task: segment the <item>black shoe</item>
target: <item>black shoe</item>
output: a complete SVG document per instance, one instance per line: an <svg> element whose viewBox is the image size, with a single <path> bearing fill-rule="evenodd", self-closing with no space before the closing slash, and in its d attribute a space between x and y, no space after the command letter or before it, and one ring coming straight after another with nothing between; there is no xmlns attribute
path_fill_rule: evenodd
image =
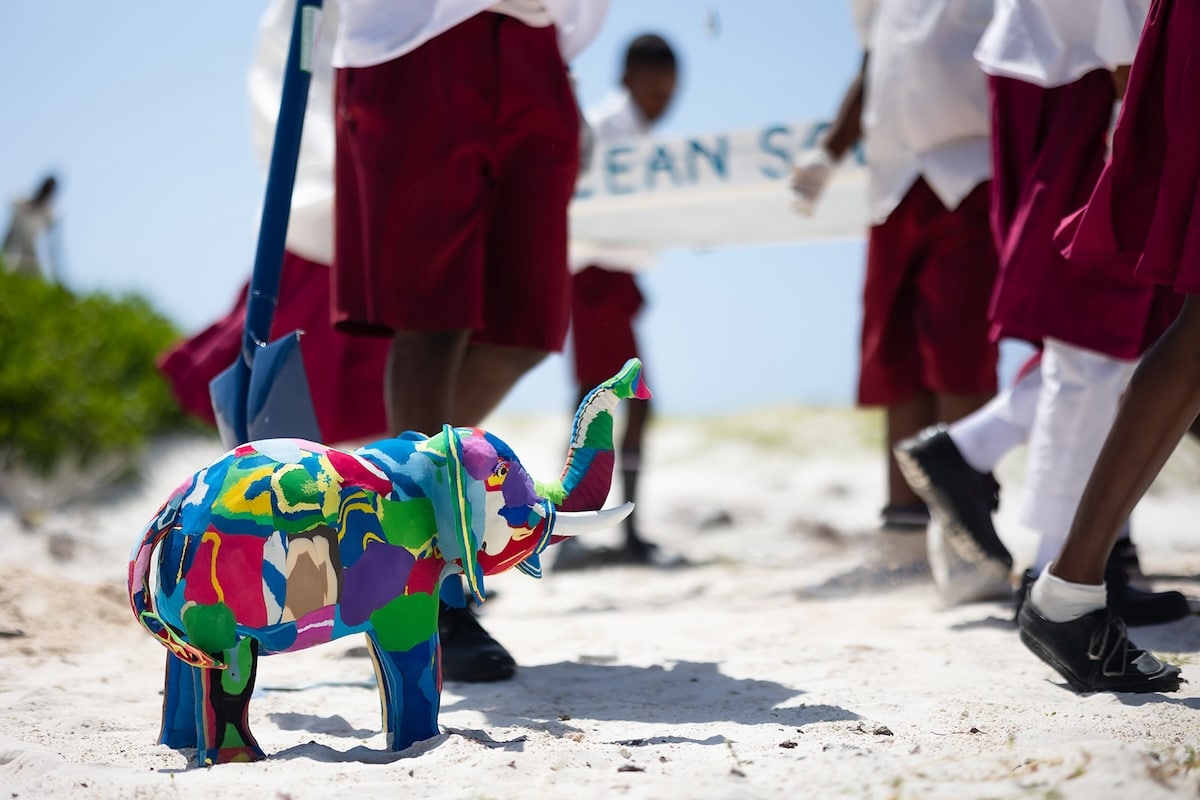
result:
<svg viewBox="0 0 1200 800"><path fill-rule="evenodd" d="M439 612L439 630L442 659L441 664L443 680L465 682L490 682L508 680L515 674L516 662L503 646L488 634L469 609L448 606L442 603Z"/></svg>
<svg viewBox="0 0 1200 800"><path fill-rule="evenodd" d="M1123 618L1128 626L1135 627L1168 623L1190 616L1191 610L1187 598L1178 591L1153 592L1140 589L1130 584L1129 576L1123 571L1108 569L1105 573L1107 593L1107 607L1114 614Z"/></svg>
<svg viewBox="0 0 1200 800"><path fill-rule="evenodd" d="M948 542L967 560L996 562L1006 570L1012 570L1012 556L996 534L991 517L998 507L999 485L990 473L981 473L966 463L944 424L926 429L916 436L901 442L895 449L895 455L902 472L912 488L927 504L931 512L941 525Z"/></svg>
<svg viewBox="0 0 1200 800"><path fill-rule="evenodd" d="M638 539L616 548L602 547L588 547L579 543L576 539L570 539L560 545L552 570L556 572L583 571L613 566L641 566L666 569L690 566L691 562L682 556L666 554L655 544Z"/></svg>
<svg viewBox="0 0 1200 800"><path fill-rule="evenodd" d="M1181 681L1179 668L1160 661L1148 652L1136 648L1128 641L1124 623L1106 609L1097 610L1077 619L1061 623L1051 622L1041 615L1031 602L1025 602L1019 615L1020 639L1029 649L1063 676L1074 690L1081 692L1107 691L1120 692L1162 692L1179 690Z"/></svg>
<svg viewBox="0 0 1200 800"><path fill-rule="evenodd" d="M1128 576L1140 578L1144 577L1142 573L1137 548L1130 538L1119 538L1115 543L1106 563L1106 570L1117 570Z"/></svg>
<svg viewBox="0 0 1200 800"><path fill-rule="evenodd" d="M1013 622L1019 624L1020 615L1023 607L1028 599L1029 594L1038 575L1031 569L1027 569L1022 573L1020 582L1014 593L1014 601L1015 605L1013 617Z"/></svg>
<svg viewBox="0 0 1200 800"><path fill-rule="evenodd" d="M1111 613L1121 618L1129 628L1168 623L1184 618L1191 613L1190 605L1184 595L1176 591L1155 592L1142 590L1129 584L1128 578L1124 573L1111 569L1105 572L1106 595L1106 606ZM1017 621L1036 577L1032 570L1027 570L1023 573L1020 585L1015 596L1016 608L1013 621Z"/></svg>

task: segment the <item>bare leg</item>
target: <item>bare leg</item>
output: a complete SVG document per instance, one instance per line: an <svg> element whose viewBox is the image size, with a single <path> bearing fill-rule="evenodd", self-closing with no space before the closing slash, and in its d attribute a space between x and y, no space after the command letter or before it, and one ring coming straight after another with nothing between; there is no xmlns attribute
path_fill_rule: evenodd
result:
<svg viewBox="0 0 1200 800"><path fill-rule="evenodd" d="M641 456L643 435L650 413L650 400L632 400L627 403L626 426L622 439L620 459L625 500L636 504L638 481L640 473ZM638 532L635 520L636 510L624 520L625 543L627 548L646 547Z"/></svg>
<svg viewBox="0 0 1200 800"><path fill-rule="evenodd" d="M1074 583L1097 585L1103 583L1105 563L1121 527L1200 411L1200 297L1188 296L1177 320L1144 357L1134 373L1078 507L1063 551L1049 570L1053 575Z"/></svg>
<svg viewBox="0 0 1200 800"><path fill-rule="evenodd" d="M472 344L466 349L458 379L460 389L455 395L451 422L456 425L467 426L478 426L500 403L516 383L528 372L540 363L548 353L544 351L512 347Z"/></svg>
<svg viewBox="0 0 1200 800"><path fill-rule="evenodd" d="M924 503L912 490L901 472L893 454L896 445L937 421L937 403L934 395L926 393L918 395L886 408L886 428L888 467L888 496L887 505L892 506L920 506Z"/></svg>
<svg viewBox="0 0 1200 800"><path fill-rule="evenodd" d="M936 396L936 407L937 421L949 423L955 422L967 416L981 408L989 402L993 396L986 394L940 394Z"/></svg>
<svg viewBox="0 0 1200 800"><path fill-rule="evenodd" d="M469 330L432 332L395 332L388 362L386 387L390 429L394 435L412 429L431 436L439 433L443 425L477 425L496 406L517 380L544 357L545 353L519 349L471 345ZM451 606L461 602L461 589L451 584L443 584L438 627L441 644L442 674L449 679L473 682L511 679L516 664L506 649L481 627L470 610ZM389 730L389 746L406 746L408 733ZM422 736L429 732L416 725Z"/></svg>
<svg viewBox="0 0 1200 800"><path fill-rule="evenodd" d="M431 436L439 432L444 424L453 422L454 401L462 378L463 366L470 332L464 330L423 332L395 331L386 369L385 394L390 434L397 435L407 430L413 430Z"/></svg>
<svg viewBox="0 0 1200 800"><path fill-rule="evenodd" d="M1189 426L1188 432L1194 439L1200 439L1200 416Z"/></svg>

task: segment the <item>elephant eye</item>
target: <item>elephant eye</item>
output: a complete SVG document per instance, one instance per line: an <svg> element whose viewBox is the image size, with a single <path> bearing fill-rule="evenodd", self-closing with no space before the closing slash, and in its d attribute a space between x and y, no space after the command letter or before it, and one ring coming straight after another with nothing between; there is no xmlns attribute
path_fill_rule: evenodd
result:
<svg viewBox="0 0 1200 800"><path fill-rule="evenodd" d="M497 477L502 478L506 477L508 472L508 468L506 464L500 463L496 468L494 475Z"/></svg>

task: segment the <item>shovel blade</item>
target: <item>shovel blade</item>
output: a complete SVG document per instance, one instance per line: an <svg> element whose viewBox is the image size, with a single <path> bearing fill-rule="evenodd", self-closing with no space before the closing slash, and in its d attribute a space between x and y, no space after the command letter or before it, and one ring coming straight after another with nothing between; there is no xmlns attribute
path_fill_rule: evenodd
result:
<svg viewBox="0 0 1200 800"><path fill-rule="evenodd" d="M321 441L321 436L310 394L300 348L300 333L294 332L255 351L254 364L249 368L241 358L211 381L210 388L217 425L223 444L230 448L249 441L282 437Z"/></svg>
<svg viewBox="0 0 1200 800"><path fill-rule="evenodd" d="M219 373L210 381L209 388L215 419L222 444L229 449L249 440L246 422L246 404L250 375L250 369L240 356L231 366Z"/></svg>

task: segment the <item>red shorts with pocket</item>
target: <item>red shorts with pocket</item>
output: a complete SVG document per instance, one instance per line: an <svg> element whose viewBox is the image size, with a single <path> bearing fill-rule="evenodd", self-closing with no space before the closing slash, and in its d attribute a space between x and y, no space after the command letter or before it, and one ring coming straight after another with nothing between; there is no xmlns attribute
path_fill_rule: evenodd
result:
<svg viewBox="0 0 1200 800"><path fill-rule="evenodd" d="M572 277L572 338L576 381L581 389L590 389L616 374L628 359L639 355L634 330L634 320L644 304L644 299L633 274L590 266Z"/></svg>
<svg viewBox="0 0 1200 800"><path fill-rule="evenodd" d="M580 157L578 112L553 27L533 28L505 15L482 12L397 59L371 67L340 69L336 74L335 246L333 316L338 329L359 334L389 335L394 331L473 330L476 342L551 351L561 349L568 325L567 212Z"/></svg>
<svg viewBox="0 0 1200 800"><path fill-rule="evenodd" d="M921 393L954 394L990 394L996 392L998 347L989 340L988 306L997 270L997 258L989 222L989 182L980 183L954 210L948 210L924 180L919 178L886 221L870 229L863 297L863 316L858 400L860 405L895 405Z"/></svg>
<svg viewBox="0 0 1200 800"><path fill-rule="evenodd" d="M352 336L334 330L329 320L330 268L286 250L283 260L277 306L272 321L270 342L298 330L303 332L300 347L310 392L323 442L334 443L369 440L388 435L382 376L391 343L385 340ZM209 382L240 357L248 286L243 286L231 311L199 333L177 344L159 358L159 368L184 409L211 424L215 424Z"/></svg>

